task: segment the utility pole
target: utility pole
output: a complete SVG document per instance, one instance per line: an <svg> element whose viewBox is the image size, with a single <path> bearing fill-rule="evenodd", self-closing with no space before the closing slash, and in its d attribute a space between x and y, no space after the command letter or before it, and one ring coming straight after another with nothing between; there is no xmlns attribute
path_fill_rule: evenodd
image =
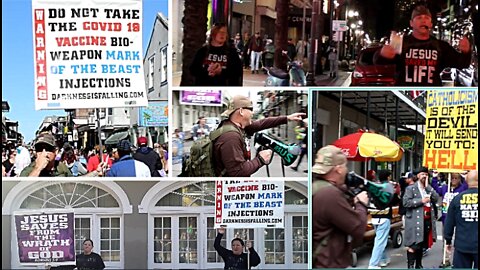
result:
<svg viewBox="0 0 480 270"><path fill-rule="evenodd" d="M319 34L318 28L319 12L320 0L313 0L312 4L311 29L311 40L309 58L309 70L307 78L307 86L315 86L315 74L318 50L320 45L319 40L318 34Z"/></svg>

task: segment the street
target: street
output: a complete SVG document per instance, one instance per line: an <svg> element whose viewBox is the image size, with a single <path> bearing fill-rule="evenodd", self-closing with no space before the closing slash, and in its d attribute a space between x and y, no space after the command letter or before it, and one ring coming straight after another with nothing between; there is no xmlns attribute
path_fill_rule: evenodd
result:
<svg viewBox="0 0 480 270"><path fill-rule="evenodd" d="M284 167L285 177L307 177L307 173L304 172L304 170L308 170L308 164L307 155L305 155L297 171L295 171L289 167ZM274 154L273 159L270 165L268 166L269 170L270 177L283 177L281 160L278 154ZM256 173L251 176L253 177L268 177L267 166L262 166ZM177 176L181 173L182 166L181 168L181 163L176 163L178 164L173 164L172 173L173 178ZM184 153L189 153L191 147L194 142L190 140L185 142L184 143L184 150L183 148ZM252 156L255 156L255 149L252 148ZM253 139L250 144L253 145Z"/></svg>
<svg viewBox="0 0 480 270"><path fill-rule="evenodd" d="M328 72L329 71L324 71L324 74L315 76L315 82L316 86L324 86L347 87L350 85L350 76L351 72L339 70L337 78L330 78ZM262 72L259 74L251 74L251 71L248 69L243 69L243 86L255 86L259 87L264 86L264 83L267 77L267 75ZM177 72L173 74L173 85L178 86L180 85L181 77L181 72Z"/></svg>
<svg viewBox="0 0 480 270"><path fill-rule="evenodd" d="M437 242L434 243L431 249L423 258L422 263L425 269L433 269L438 268L442 263L442 244L443 246L442 235L443 227L441 222L437 222ZM392 269L407 268L406 250L404 246L397 248L393 248L390 240L387 249L388 255L391 261L388 266L382 268ZM368 265L371 255L373 246L373 242L368 244L365 244L361 247L357 249L357 261L356 268L361 269L367 269Z"/></svg>

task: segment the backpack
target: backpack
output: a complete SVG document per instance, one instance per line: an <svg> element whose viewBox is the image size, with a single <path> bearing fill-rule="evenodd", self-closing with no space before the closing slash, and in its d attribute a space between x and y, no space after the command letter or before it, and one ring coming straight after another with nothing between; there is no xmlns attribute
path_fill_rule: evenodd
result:
<svg viewBox="0 0 480 270"><path fill-rule="evenodd" d="M240 134L240 131L234 126L230 125L226 125L220 127L214 131L209 134L209 135L195 141L190 149L190 155L183 160L182 165L182 173L178 176L183 177L212 177L216 176L215 171L213 159L213 145L215 140L219 137L225 133L233 131ZM225 172L224 170L222 176Z"/></svg>

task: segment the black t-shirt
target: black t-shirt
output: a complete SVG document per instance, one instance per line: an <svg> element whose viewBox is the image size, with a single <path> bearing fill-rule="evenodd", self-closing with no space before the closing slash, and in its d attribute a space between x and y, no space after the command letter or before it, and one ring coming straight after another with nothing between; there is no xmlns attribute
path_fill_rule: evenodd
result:
<svg viewBox="0 0 480 270"><path fill-rule="evenodd" d="M195 86L241 86L242 84L241 80L242 66L240 59L235 48L228 46L214 47L216 46L206 45L198 50L190 67L190 72L195 78ZM220 65L222 69L221 73L212 77L208 75L208 65L216 63Z"/></svg>
<svg viewBox="0 0 480 270"><path fill-rule="evenodd" d="M105 268L105 265L101 256L96 253L92 252L92 253L88 255L83 254L78 254L76 257L76 265L78 270L101 270Z"/></svg>
<svg viewBox="0 0 480 270"><path fill-rule="evenodd" d="M403 37L402 54L396 56L395 60L396 64L396 85L401 86L442 86L442 82L440 75L444 68L466 68L470 65L471 56L469 53L465 54L457 51L446 42L431 37L427 40L419 40L411 35Z"/></svg>
<svg viewBox="0 0 480 270"><path fill-rule="evenodd" d="M220 245L221 240L224 234L217 234L214 243L214 247L218 253L223 259L225 264L224 266L224 270L245 270L250 268L247 266L253 267L257 266L261 261L259 256L252 246L249 250L249 254L243 253L240 255L235 255L232 250L229 250Z"/></svg>

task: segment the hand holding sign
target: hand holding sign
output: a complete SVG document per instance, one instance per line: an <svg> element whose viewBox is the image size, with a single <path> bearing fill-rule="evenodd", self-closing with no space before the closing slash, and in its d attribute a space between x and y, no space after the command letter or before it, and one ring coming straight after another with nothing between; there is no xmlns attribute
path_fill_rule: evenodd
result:
<svg viewBox="0 0 480 270"><path fill-rule="evenodd" d="M219 234L225 234L225 230L226 231L224 227L220 227L220 229L219 227L217 231L218 233Z"/></svg>

